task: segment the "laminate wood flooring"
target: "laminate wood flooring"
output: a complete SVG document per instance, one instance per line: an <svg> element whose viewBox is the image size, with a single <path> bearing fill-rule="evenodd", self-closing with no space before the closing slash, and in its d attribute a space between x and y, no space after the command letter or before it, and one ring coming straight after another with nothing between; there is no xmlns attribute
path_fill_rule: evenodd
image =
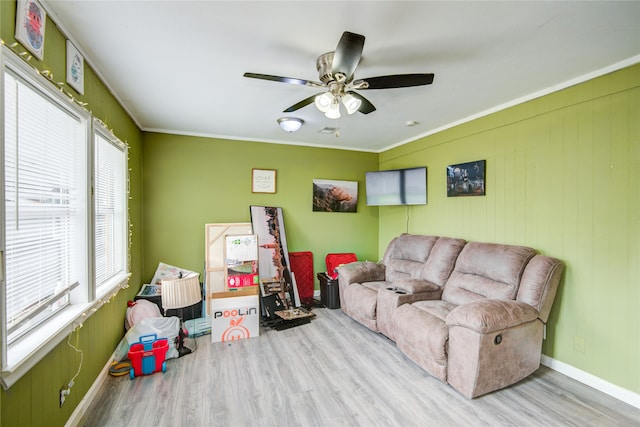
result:
<svg viewBox="0 0 640 427"><path fill-rule="evenodd" d="M543 366L531 376L511 387L471 400L466 399L449 386L432 377L403 355L389 339L362 326L337 310L314 308L315 317L310 323L281 331L262 328L260 337L229 343L211 343L209 335L198 337L194 353L179 359L167 360L167 372L131 379L127 376L107 379L79 425L88 427L109 426L171 427L180 426L297 426L617 426L640 426L640 410Z"/></svg>

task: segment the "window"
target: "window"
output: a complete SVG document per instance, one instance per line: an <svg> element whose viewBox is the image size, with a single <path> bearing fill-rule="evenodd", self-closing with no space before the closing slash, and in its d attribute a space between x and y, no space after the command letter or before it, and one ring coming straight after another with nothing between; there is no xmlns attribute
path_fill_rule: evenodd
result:
<svg viewBox="0 0 640 427"><path fill-rule="evenodd" d="M94 162L95 236L95 278L98 296L111 289L113 281L120 281L127 275L127 205L126 201L127 165L127 152L125 144L106 131L100 124L96 123L94 127Z"/></svg>
<svg viewBox="0 0 640 427"><path fill-rule="evenodd" d="M70 302L69 290L87 281L86 258L86 193L86 119L59 105L10 71L5 73L4 87L5 115L4 160L5 231L6 321L9 344L55 314Z"/></svg>
<svg viewBox="0 0 640 427"><path fill-rule="evenodd" d="M44 354L36 354L57 336L64 338L65 331L76 319L95 305L99 299L125 283L128 277L127 154L126 146L96 122L92 124L89 114L71 101L47 81L4 48L1 55L2 122L0 190L4 198L0 210L3 223L0 232L0 265L2 328L2 381L6 385L5 374L18 365L31 366L36 362L24 364L25 359L40 359Z"/></svg>

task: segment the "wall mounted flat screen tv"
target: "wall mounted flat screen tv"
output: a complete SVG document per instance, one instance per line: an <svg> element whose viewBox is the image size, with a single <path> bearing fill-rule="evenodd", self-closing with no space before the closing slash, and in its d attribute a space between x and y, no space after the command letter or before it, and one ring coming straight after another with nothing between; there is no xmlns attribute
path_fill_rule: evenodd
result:
<svg viewBox="0 0 640 427"><path fill-rule="evenodd" d="M416 167L403 169L376 171L366 172L365 180L366 194L366 205L371 206L410 205L420 205L427 204L427 167Z"/></svg>

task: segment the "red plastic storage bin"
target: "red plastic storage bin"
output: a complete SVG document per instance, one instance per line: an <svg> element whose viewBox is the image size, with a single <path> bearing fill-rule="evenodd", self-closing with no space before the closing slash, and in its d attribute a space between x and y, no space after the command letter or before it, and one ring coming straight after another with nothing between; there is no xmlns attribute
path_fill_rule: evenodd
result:
<svg viewBox="0 0 640 427"><path fill-rule="evenodd" d="M357 261L357 256L353 253L332 253L326 255L325 260L327 270L326 271L328 276L332 279L336 279L338 275L335 269L341 265L346 264Z"/></svg>
<svg viewBox="0 0 640 427"><path fill-rule="evenodd" d="M166 372L166 363L165 359L169 346L168 339L164 338L158 339L156 334L140 336L138 343L131 344L128 353L128 357L131 362L130 378L133 379L137 376L148 375L158 371Z"/></svg>
<svg viewBox="0 0 640 427"><path fill-rule="evenodd" d="M289 258L291 271L294 273L300 299L302 304L313 304L314 288L313 257L312 252L289 252Z"/></svg>

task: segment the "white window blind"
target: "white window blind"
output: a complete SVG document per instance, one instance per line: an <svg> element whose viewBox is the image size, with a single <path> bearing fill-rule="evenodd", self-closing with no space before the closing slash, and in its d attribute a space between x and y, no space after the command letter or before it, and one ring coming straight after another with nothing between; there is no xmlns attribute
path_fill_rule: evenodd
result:
<svg viewBox="0 0 640 427"><path fill-rule="evenodd" d="M86 215L87 162L86 139L86 121L12 73L6 72L4 76L4 106L5 110L4 163L5 238L6 325L9 343L29 331L67 305L70 300L69 291L79 284L86 284Z"/></svg>
<svg viewBox="0 0 640 427"><path fill-rule="evenodd" d="M126 145L97 126L94 134L95 146L95 180L94 187L95 209L95 278L98 289L112 278L120 278L127 274L127 262L126 258L127 248L127 210L126 206L127 158Z"/></svg>
<svg viewBox="0 0 640 427"><path fill-rule="evenodd" d="M0 345L1 367L0 380L5 388L10 387L67 336L77 322L82 322L127 283L129 275L128 241L129 229L127 210L128 196L127 146L119 140L96 119L91 122L91 115L68 97L7 48L0 46L0 91L2 98L0 144L0 193L4 198L0 206L0 302Z"/></svg>

